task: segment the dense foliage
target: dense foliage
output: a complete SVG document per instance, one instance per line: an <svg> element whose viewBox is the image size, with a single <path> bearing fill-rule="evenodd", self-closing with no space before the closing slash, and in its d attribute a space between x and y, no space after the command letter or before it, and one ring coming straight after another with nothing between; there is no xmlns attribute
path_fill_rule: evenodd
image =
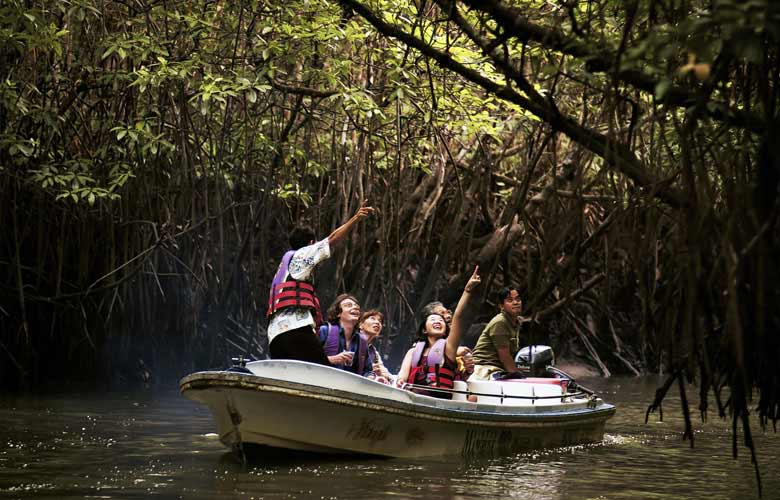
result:
<svg viewBox="0 0 780 500"><path fill-rule="evenodd" d="M755 387L760 420L777 420L779 343L777 218L780 165L778 126L780 8L773 1L462 1L308 0L278 1L74 0L55 2L8 0L0 5L0 219L5 236L0 247L0 374L6 387L45 381L55 373L145 378L173 365L179 370L221 365L236 352L262 355L266 288L291 224L308 219L324 236L367 198L380 211L322 271L319 284L325 303L344 289L389 313L385 351L399 353L409 344L415 311L428 300L453 301L474 261L481 265L488 291L510 282L523 288L534 340L551 339L561 352L588 356L604 373L660 371L671 374L656 403L675 380L685 401L685 381L697 380L703 416L711 394L721 415L729 411L750 447L748 413ZM488 317L493 307L488 294L475 318Z"/></svg>

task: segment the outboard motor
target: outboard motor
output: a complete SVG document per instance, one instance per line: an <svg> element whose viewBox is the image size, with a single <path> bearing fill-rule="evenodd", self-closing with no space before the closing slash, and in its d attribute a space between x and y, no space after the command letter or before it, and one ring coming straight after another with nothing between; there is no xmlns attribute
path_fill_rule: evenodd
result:
<svg viewBox="0 0 780 500"><path fill-rule="evenodd" d="M518 367L523 368L527 368L531 374L543 373L548 365L554 365L554 352L550 346L540 345L533 345L521 348L515 357L515 362Z"/></svg>

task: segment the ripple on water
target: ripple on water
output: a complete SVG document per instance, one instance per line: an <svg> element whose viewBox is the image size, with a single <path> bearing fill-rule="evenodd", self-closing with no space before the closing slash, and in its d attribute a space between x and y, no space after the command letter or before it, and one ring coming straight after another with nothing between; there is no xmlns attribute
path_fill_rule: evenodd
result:
<svg viewBox="0 0 780 500"><path fill-rule="evenodd" d="M76 498L89 497L138 498L148 496L208 499L313 497L338 499L379 497L443 499L521 498L525 500L660 499L723 500L756 496L748 453L741 447L739 461L731 460L730 423L714 419L705 424L694 422L696 449L681 440L682 419L667 407L663 423L653 419L644 424L646 406L653 396L656 385L616 379L598 382L611 390L610 401L618 404L618 414L609 423L602 443L537 451L492 459L466 460L454 459L434 461L362 459L273 460L244 466L224 450L218 439L210 413L175 394L87 395L0 404L0 496L19 497ZM774 457L780 456L780 435L756 433L766 497L780 490L780 469Z"/></svg>

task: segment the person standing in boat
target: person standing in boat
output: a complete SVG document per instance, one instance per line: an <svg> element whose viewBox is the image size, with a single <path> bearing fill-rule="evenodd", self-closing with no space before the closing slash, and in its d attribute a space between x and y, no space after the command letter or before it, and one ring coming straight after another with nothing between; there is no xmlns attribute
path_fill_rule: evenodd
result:
<svg viewBox="0 0 780 500"><path fill-rule="evenodd" d="M364 201L353 217L332 232L327 238L315 243L315 233L309 226L296 227L289 236L290 249L284 255L271 286L267 316L271 319L267 331L269 342L269 354L272 359L293 359L328 365L330 364L316 335L315 326L321 323L320 305L312 283L313 272L319 263L330 257L332 248L344 242L360 220L373 213L374 209Z"/></svg>
<svg viewBox="0 0 780 500"><path fill-rule="evenodd" d="M327 310L327 323L321 326L318 333L320 342L330 364L336 367L365 377L372 372L372 367L368 356L369 352L367 339L360 335L357 326L361 316L361 310L360 305L355 297L349 294L340 294Z"/></svg>
<svg viewBox="0 0 780 500"><path fill-rule="evenodd" d="M451 400L452 394L445 391L453 388L457 369L456 356L462 334L465 329L463 318L464 311L470 299L472 291L478 286L481 281L477 267L465 286L463 292L453 315L451 328L447 323L442 315L431 312L424 318L420 328L420 338L406 354L402 363L397 380L397 385L402 386L407 383L445 389L443 392L431 391L427 395Z"/></svg>
<svg viewBox="0 0 780 500"><path fill-rule="evenodd" d="M514 359L520 347L519 337L521 324L522 302L519 291L512 287L507 287L500 290L497 297L500 311L486 326L482 332L476 344L473 354L476 366L470 380L490 380L499 377L504 378L521 376Z"/></svg>
<svg viewBox="0 0 780 500"><path fill-rule="evenodd" d="M384 383L389 383L393 381L395 376L391 374L384 364L382 357L375 345L375 340L380 337L383 327L384 315L378 310L372 309L362 313L358 325L360 335L366 339L368 346L368 362L371 364L372 370L368 377Z"/></svg>

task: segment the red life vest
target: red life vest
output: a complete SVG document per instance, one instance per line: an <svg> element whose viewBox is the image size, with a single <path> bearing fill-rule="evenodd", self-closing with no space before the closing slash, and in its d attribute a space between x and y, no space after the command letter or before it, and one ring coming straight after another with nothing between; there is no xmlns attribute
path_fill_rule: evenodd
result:
<svg viewBox="0 0 780 500"><path fill-rule="evenodd" d="M266 314L267 317L271 317L276 312L285 308L293 307L310 309L314 315L317 326L322 323L322 319L319 302L313 285L305 281L292 279L288 272L290 261L295 251L293 250L286 252L282 260L272 283L269 295L268 308Z"/></svg>
<svg viewBox="0 0 780 500"><path fill-rule="evenodd" d="M455 369L447 363L445 353L446 339L439 339L431 347L426 357L421 356L428 342L423 341L417 342L413 348L414 349L411 360L411 368L408 380L415 385L425 385L431 387L450 389L454 388ZM428 395L443 398L451 399L451 394L438 393L434 392Z"/></svg>

